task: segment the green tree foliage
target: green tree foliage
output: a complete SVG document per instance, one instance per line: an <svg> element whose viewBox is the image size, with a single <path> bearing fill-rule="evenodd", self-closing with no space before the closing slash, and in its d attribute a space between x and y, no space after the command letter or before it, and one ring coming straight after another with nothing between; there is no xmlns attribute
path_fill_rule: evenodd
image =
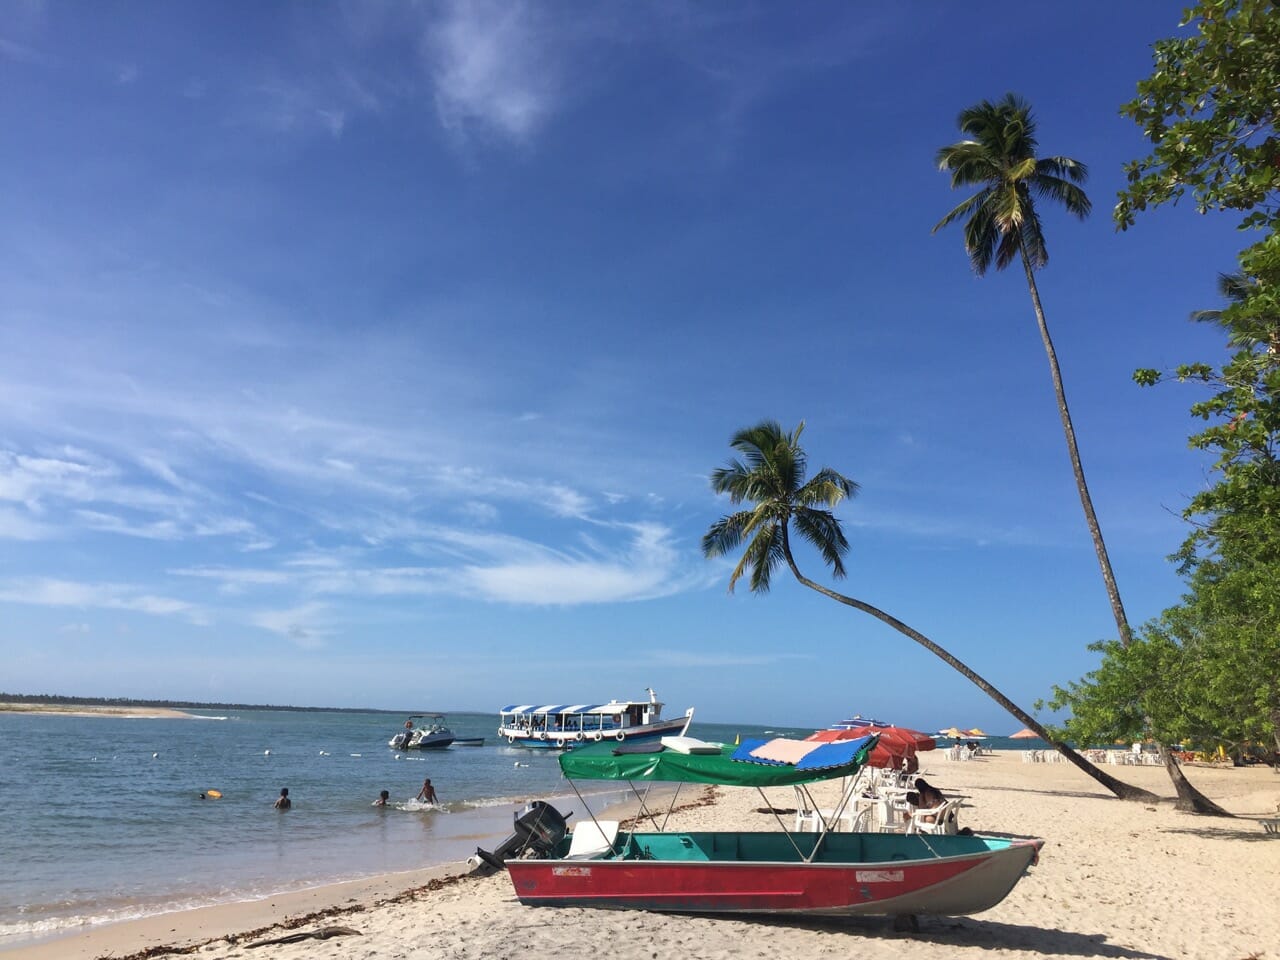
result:
<svg viewBox="0 0 1280 960"><path fill-rule="evenodd" d="M1144 627L1129 647L1103 643L1093 648L1103 655L1100 667L1083 680L1055 690L1049 706L1072 711L1060 735L1096 742L1139 735L1144 713L1156 738L1203 747L1268 743L1280 751L1280 349L1280 240L1274 234L1241 254L1241 273L1228 277L1221 287L1231 302L1225 309L1192 313L1192 318L1221 325L1231 354L1221 368L1196 362L1177 367L1171 378L1209 387L1210 395L1192 405L1191 414L1208 425L1190 437L1190 447L1214 454L1215 482L1192 497L1184 514L1193 527L1176 555L1189 587L1181 602ZM1135 371L1136 382L1150 386L1170 378L1155 369Z"/></svg>
<svg viewBox="0 0 1280 960"><path fill-rule="evenodd" d="M1186 11L1182 25L1188 34L1155 43L1152 76L1138 83L1138 97L1121 110L1139 124L1152 144L1152 154L1125 165L1129 186L1120 195L1113 215L1121 230L1133 225L1136 213L1181 198L1190 189L1197 210L1246 210L1243 226L1274 226L1280 218L1280 145L1275 126L1280 109L1280 10L1274 0L1203 0Z"/></svg>

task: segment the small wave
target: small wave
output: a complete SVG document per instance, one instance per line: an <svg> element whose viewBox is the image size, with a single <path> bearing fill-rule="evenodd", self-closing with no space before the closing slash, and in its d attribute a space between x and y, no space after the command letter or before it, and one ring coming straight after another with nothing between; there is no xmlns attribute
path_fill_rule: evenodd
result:
<svg viewBox="0 0 1280 960"><path fill-rule="evenodd" d="M426 803L415 800L411 800L400 804L396 804L396 809L407 811L418 811L449 812L447 808L440 804Z"/></svg>
<svg viewBox="0 0 1280 960"><path fill-rule="evenodd" d="M227 716L213 716L193 714L189 715L193 719L198 719L220 721L225 721L231 718Z"/></svg>

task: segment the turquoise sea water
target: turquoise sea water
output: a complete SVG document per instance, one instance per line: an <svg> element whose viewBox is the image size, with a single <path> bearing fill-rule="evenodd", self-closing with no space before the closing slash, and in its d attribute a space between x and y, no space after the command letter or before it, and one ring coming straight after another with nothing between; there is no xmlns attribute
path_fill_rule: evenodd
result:
<svg viewBox="0 0 1280 960"><path fill-rule="evenodd" d="M450 726L460 737L486 737L486 746L404 753L386 746L404 721L393 714L240 710L223 714L205 710L201 719L86 718L0 714L0 950L97 924L361 877L459 861L510 833L512 814L531 798L549 799L563 811L580 809L552 753L497 745L495 714L450 714ZM730 742L737 736L806 735L811 731L694 722L691 735ZM428 775L438 791L444 810L405 809ZM294 806L286 813L272 809L281 787L288 787ZM381 789L391 792L392 807L371 807ZM221 790L222 799L198 799L208 789Z"/></svg>

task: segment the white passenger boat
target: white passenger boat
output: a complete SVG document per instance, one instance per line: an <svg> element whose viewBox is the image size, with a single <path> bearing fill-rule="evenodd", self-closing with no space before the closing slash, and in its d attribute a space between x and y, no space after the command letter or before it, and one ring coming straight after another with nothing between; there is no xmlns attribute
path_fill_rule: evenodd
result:
<svg viewBox="0 0 1280 960"><path fill-rule="evenodd" d="M603 741L656 741L665 736L684 736L691 721L695 709L689 707L681 717L663 720L661 714L663 706L651 688L646 688L650 698L645 701L611 701L607 703L562 705L513 704L500 708L499 742L514 746L548 749L568 749L584 744Z"/></svg>

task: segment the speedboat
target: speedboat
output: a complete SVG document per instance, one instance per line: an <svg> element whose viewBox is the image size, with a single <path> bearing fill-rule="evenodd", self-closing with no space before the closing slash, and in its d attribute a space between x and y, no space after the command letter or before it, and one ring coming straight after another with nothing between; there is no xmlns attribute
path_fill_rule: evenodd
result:
<svg viewBox="0 0 1280 960"><path fill-rule="evenodd" d="M695 709L690 708L680 717L662 720L663 703L658 700L652 688L646 688L650 699L642 701L619 701L615 699L607 703L564 705L512 704L500 709L499 739L508 745L535 748L568 749L595 742L655 741L664 736L685 735Z"/></svg>
<svg viewBox="0 0 1280 960"><path fill-rule="evenodd" d="M445 715L437 713L420 715L412 715L405 723L404 729L393 737L387 744L394 749L408 750L415 749L438 749L448 747L457 739L448 726ZM419 721L415 728L414 720Z"/></svg>
<svg viewBox="0 0 1280 960"><path fill-rule="evenodd" d="M915 928L917 915L966 915L989 909L1003 900L1037 858L1044 840L974 834L954 835L818 832L735 832L623 831L615 821L601 821L592 816L555 841L549 852L520 850L514 858L480 858L507 868L518 899L525 905L595 907L673 912L810 916L885 915L905 930ZM732 785L763 787L794 786L854 775L865 763L878 738L875 733L855 740L812 745L798 762L762 761L750 755L761 741L704 749L673 749L658 743L650 753L604 743L566 752L558 758L563 774L572 783L580 779Z"/></svg>

